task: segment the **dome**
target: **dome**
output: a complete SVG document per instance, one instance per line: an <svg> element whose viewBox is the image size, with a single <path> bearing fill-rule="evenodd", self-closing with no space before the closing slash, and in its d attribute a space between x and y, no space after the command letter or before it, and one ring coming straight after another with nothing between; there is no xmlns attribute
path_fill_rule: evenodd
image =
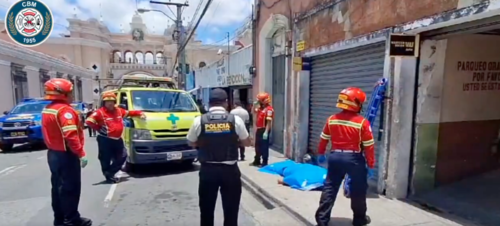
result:
<svg viewBox="0 0 500 226"><path fill-rule="evenodd" d="M132 23L141 24L143 23L142 17L136 12L134 16L132 18Z"/></svg>

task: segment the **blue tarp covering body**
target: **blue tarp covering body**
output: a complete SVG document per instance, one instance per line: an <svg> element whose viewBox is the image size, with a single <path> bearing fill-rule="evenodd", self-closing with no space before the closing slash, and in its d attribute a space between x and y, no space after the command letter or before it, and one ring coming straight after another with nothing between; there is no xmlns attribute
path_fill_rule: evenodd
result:
<svg viewBox="0 0 500 226"><path fill-rule="evenodd" d="M279 175L283 177L283 182L288 185L292 188L305 191L316 189L322 187L326 178L327 172L325 168L318 166L310 164L297 163L291 160L287 160L282 162L274 163L260 169L259 171L272 174Z"/></svg>

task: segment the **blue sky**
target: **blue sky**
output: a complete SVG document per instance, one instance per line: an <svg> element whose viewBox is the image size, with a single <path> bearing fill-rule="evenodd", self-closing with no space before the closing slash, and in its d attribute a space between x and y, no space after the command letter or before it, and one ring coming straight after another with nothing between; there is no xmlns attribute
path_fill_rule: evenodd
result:
<svg viewBox="0 0 500 226"><path fill-rule="evenodd" d="M148 0L116 0L112 1L108 0L41 0L49 7L54 15L55 26L53 35L58 35L65 32L67 24L66 18L74 17L75 13L77 17L83 19L93 18L100 19L105 23L112 32L118 32L122 29L129 33L130 28L129 23L137 8L144 8L161 10L174 19L176 16L165 6L151 5ZM236 30L242 26L251 13L251 5L254 0L214 0L197 30L197 38L208 44L225 44L224 39L229 31L233 37ZM158 34L162 34L164 29L173 23L163 14L156 12L148 12L141 15L150 32ZM185 8L182 14L186 25L190 23L195 13L197 7L201 1L201 5L197 18L201 15L201 10L209 0L189 0L189 7ZM1 19L5 19L5 13L8 9L16 0L0 0L0 15ZM173 2L184 2L184 0L170 0ZM172 7L172 12L177 11ZM157 0L166 2L169 0Z"/></svg>

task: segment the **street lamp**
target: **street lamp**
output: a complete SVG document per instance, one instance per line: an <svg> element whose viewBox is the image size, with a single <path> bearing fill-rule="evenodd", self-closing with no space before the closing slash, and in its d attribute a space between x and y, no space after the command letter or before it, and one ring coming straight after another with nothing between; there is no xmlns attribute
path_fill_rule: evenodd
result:
<svg viewBox="0 0 500 226"><path fill-rule="evenodd" d="M164 12L160 10L152 9L139 8L138 10L137 8L137 12L143 14L141 13L152 12L159 12L166 16L167 17L171 20L175 22L177 21L171 17Z"/></svg>

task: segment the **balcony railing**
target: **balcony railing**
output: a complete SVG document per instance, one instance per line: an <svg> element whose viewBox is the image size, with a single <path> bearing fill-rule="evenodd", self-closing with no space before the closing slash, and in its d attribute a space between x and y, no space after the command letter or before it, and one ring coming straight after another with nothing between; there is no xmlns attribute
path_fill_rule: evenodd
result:
<svg viewBox="0 0 500 226"><path fill-rule="evenodd" d="M110 66L113 71L113 69L116 70L165 70L166 66L165 64L143 64L115 63L111 63Z"/></svg>

